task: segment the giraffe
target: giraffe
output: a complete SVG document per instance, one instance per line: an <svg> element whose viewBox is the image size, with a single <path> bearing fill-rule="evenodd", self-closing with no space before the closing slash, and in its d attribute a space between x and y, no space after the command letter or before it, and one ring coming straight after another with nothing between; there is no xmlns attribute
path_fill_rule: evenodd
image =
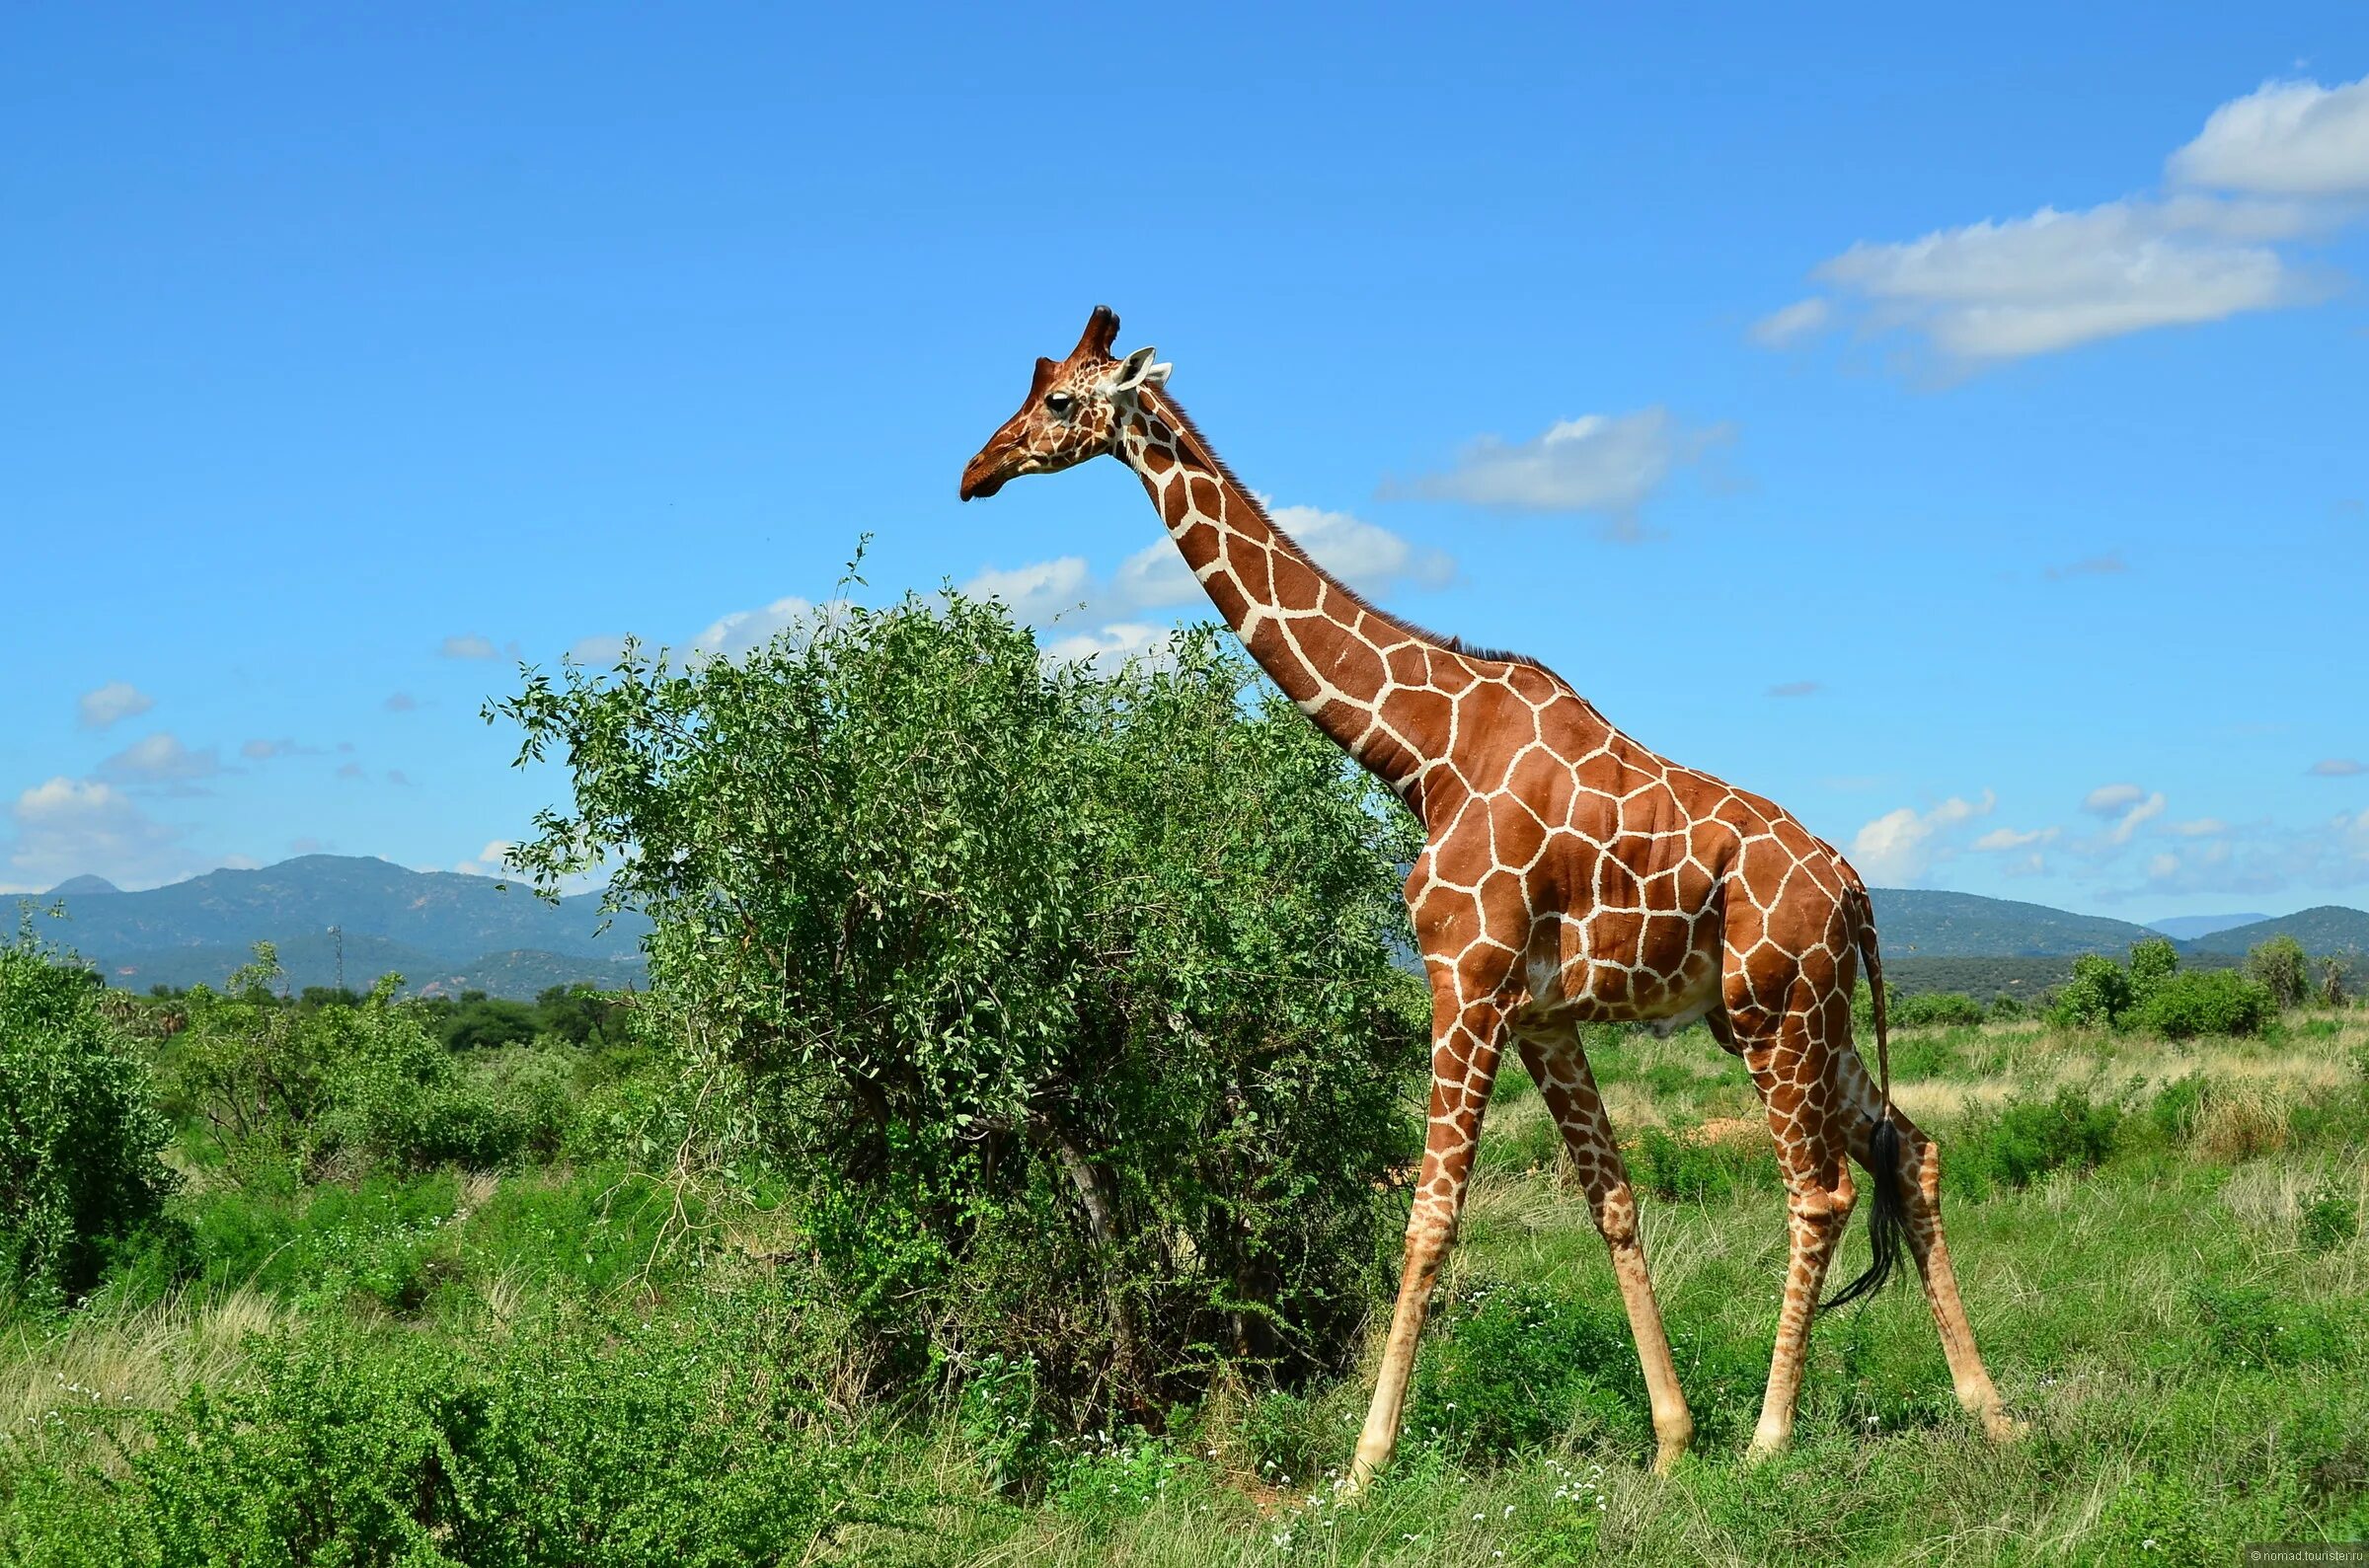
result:
<svg viewBox="0 0 2369 1568"><path fill-rule="evenodd" d="M1115 454L1136 473L1187 564L1250 653L1305 715L1407 803L1426 832L1405 892L1434 1009L1427 1127L1391 1325L1346 1485L1362 1489L1391 1456L1428 1299L1454 1235L1491 1084L1508 1042L1537 1082L1610 1255L1648 1389L1659 1471L1674 1463L1694 1435L1645 1263L1637 1205L1578 1032L1589 1021L1643 1021L1666 1031L1700 1019L1743 1063L1766 1109L1786 1189L1790 1255L1768 1381L1749 1456L1765 1457L1788 1444L1813 1313L1879 1289L1904 1246L1919 1269L1958 1398L1995 1441L2015 1432L1975 1347L1941 1226L1938 1147L1890 1102L1879 953L1868 889L1841 854L1773 802L1662 758L1619 731L1567 684L1535 660L1439 637L1364 602L1280 531L1165 390L1171 369L1148 347L1114 356L1118 318L1100 306L1066 359L1038 359L1026 401L964 469L960 498L989 497L1010 480ZM1852 1160L1870 1172L1872 1266L1822 1305L1824 1275L1855 1203ZM1861 961L1875 993L1876 1080L1852 1045L1852 995Z"/></svg>

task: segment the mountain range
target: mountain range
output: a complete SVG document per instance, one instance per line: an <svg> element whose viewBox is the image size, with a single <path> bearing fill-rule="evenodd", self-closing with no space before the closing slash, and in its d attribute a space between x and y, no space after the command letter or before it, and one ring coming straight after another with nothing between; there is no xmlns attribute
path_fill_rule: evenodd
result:
<svg viewBox="0 0 2369 1568"><path fill-rule="evenodd" d="M123 989L221 983L259 940L272 940L292 988L335 983L342 953L344 979L358 989L386 972L400 972L416 994L451 994L471 989L523 1000L552 985L583 980L608 988L641 983L644 917L621 914L602 932L595 894L547 903L521 884L453 872L418 872L375 859L312 855L254 870L220 870L149 891L121 892L94 875L65 881L38 902L64 909L66 920L38 928L44 939L77 952ZM2166 933L2201 964L2226 959L2276 933L2292 934L2313 954L2369 952L2369 912L2326 905L2273 919L2252 916L2204 917L2183 937L2179 922L2139 924L1963 893L1877 888L1873 898L1883 952L1888 960L2067 959L2084 952L2125 953L2134 941Z"/></svg>
<svg viewBox="0 0 2369 1568"><path fill-rule="evenodd" d="M524 999L550 986L583 980L612 989L643 978L640 942L650 924L640 915L620 915L603 932L596 895L586 893L547 903L522 884L459 873L415 871L375 859L312 854L261 869L225 869L150 890L123 893L98 877L74 877L38 902L64 910L65 920L36 925L40 937L80 955L122 989L218 984L249 957L255 941L272 940L291 988L334 984L340 976L358 990L389 971L402 974L411 993L451 994L470 989Z"/></svg>

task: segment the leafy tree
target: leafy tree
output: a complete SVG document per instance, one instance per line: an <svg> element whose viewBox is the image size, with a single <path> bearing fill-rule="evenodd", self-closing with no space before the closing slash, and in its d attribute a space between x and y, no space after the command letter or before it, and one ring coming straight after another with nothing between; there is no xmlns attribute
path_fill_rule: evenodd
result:
<svg viewBox="0 0 2369 1568"><path fill-rule="evenodd" d="M2111 1027L2124 1019L2132 1005L2131 979L2113 959L2102 955L2085 954L2075 958L2071 979L2057 991L2048 1008L2048 1020L2061 1026L2086 1027Z"/></svg>
<svg viewBox="0 0 2369 1568"><path fill-rule="evenodd" d="M2206 1035L2242 1036L2259 1034L2279 1010L2269 989L2230 969L2179 973L2157 987L2140 1012L2140 1021L2169 1039L2183 1039Z"/></svg>
<svg viewBox="0 0 2369 1568"><path fill-rule="evenodd" d="M99 976L60 965L27 933L0 950L0 1276L38 1305L58 1306L96 1284L110 1248L155 1222L175 1181L160 1157L170 1127L152 1104L146 1069L98 1011Z"/></svg>
<svg viewBox="0 0 2369 1568"><path fill-rule="evenodd" d="M954 596L823 619L748 657L674 667L632 650L598 676L570 666L497 708L525 729L521 760L565 756L574 775L573 810L548 813L515 859L544 887L609 858L608 907L648 912L653 1004L680 1016L709 1107L725 1107L728 1147L770 1153L802 1181L807 1230L892 1371L1039 1355L1048 1397L1138 1408L1203 1382L1218 1350L1294 1370L1344 1365L1380 1276L1375 1191L1411 1140L1394 1100L1400 1074L1420 1060L1421 987L1393 964L1411 824L1285 702L1204 632L1114 675L1053 665L1000 608Z"/></svg>
<svg viewBox="0 0 2369 1568"><path fill-rule="evenodd" d="M2281 1010L2300 1006L2308 991L2308 958L2300 942L2290 934L2280 933L2251 948L2246 959L2246 975L2266 990Z"/></svg>
<svg viewBox="0 0 2369 1568"><path fill-rule="evenodd" d="M2324 961L2322 969L2321 1003L2331 1008L2342 1008L2347 1002L2347 968L2342 960L2331 956Z"/></svg>
<svg viewBox="0 0 2369 1568"><path fill-rule="evenodd" d="M2131 1006L2142 1009L2161 986L2178 972L2179 962L2177 948L2168 937L2150 936L2133 943L2128 966Z"/></svg>

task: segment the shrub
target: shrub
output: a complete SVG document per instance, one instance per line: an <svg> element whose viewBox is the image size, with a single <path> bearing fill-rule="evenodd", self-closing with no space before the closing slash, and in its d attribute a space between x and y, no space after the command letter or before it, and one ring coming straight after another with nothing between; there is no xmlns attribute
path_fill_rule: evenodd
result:
<svg viewBox="0 0 2369 1568"><path fill-rule="evenodd" d="M1626 1163L1636 1189L1666 1201L1704 1202L1726 1198L1738 1192L1766 1188L1774 1183L1777 1172L1768 1148L1755 1144L1740 1144L1648 1128L1642 1133Z"/></svg>
<svg viewBox="0 0 2369 1568"><path fill-rule="evenodd" d="M2069 1084L2047 1099L2011 1099L1994 1112L1976 1117L1945 1146L1944 1176L1958 1192L1981 1198L1996 1190L2020 1188L2058 1168L2085 1169L2099 1164L2114 1151L2121 1131L2122 1113L2113 1102L2095 1102L2082 1090Z"/></svg>
<svg viewBox="0 0 2369 1568"><path fill-rule="evenodd" d="M0 951L0 1277L38 1306L59 1306L96 1284L110 1251L156 1223L174 1180L159 1157L170 1136L169 1125L153 1106L146 1070L97 1011L98 975L60 965L27 933Z"/></svg>
<svg viewBox="0 0 2369 1568"><path fill-rule="evenodd" d="M1346 1365L1369 1301L1380 1292L1378 1185L1413 1144L1396 1102L1398 1075L1417 1062L1426 997L1393 961L1403 942L1402 864L1414 848L1407 819L1285 702L1204 633L1113 675L1049 663L1001 608L954 596L827 617L748 657L675 669L633 652L599 676L571 667L499 708L525 729L523 757L567 756L575 801L514 859L544 883L613 856L607 901L650 915L651 1008L675 1020L704 1122L679 1121L715 1168L773 1161L801 1184L805 1225L889 1376L1037 1354L1040 1397L1081 1426L1201 1390L1218 1357L1250 1358L1288 1375Z"/></svg>
<svg viewBox="0 0 2369 1568"><path fill-rule="evenodd" d="M2071 978L2057 990L2047 1011L2048 1021L2066 1027L2107 1027L2120 1022L2132 1004L2130 978L2112 958L2087 953L2074 960Z"/></svg>
<svg viewBox="0 0 2369 1568"><path fill-rule="evenodd" d="M1650 1437L1648 1408L1625 1317L1615 1306L1579 1301L1533 1284L1503 1284L1483 1280L1435 1304L1436 1332L1424 1340L1411 1388L1406 1430L1413 1442L1435 1447L1452 1460L1467 1461L1502 1456L1561 1437L1578 1419L1591 1419L1630 1443Z"/></svg>
<svg viewBox="0 0 2369 1568"><path fill-rule="evenodd" d="M271 1186L331 1169L417 1169L446 1163L493 1167L528 1156L550 1157L562 1146L571 1112L568 1069L550 1054L516 1046L473 1052L465 1067L429 1030L424 1009L393 1000L401 977L387 976L357 1006L336 1001L302 1008L285 1006L269 989L279 970L267 942L221 994L197 987L188 996L189 1025L165 1057L169 1105L207 1129L233 1179Z"/></svg>
<svg viewBox="0 0 2369 1568"><path fill-rule="evenodd" d="M2272 994L2260 985L2231 970L2190 971L2172 976L2155 989L2138 1015L2140 1022L2171 1040L2208 1035L2238 1036L2258 1034L2276 1014Z"/></svg>
<svg viewBox="0 0 2369 1568"><path fill-rule="evenodd" d="M1962 1026L1978 1025L1985 1020L1985 1011L1981 1004L1963 993L1949 992L1923 994L1907 997L1895 1004L1890 1013L1890 1022L1900 1028Z"/></svg>
<svg viewBox="0 0 2369 1568"><path fill-rule="evenodd" d="M2281 933L2252 947L2246 958L2246 976L2265 991L2278 1010L2300 1006L2308 990L2308 959L2300 942L2291 935Z"/></svg>
<svg viewBox="0 0 2369 1568"><path fill-rule="evenodd" d="M2027 1015L2027 1008L2021 999L2011 993L2002 993L1992 998L1987 1010L1987 1017L1994 1021L2020 1021Z"/></svg>
<svg viewBox="0 0 2369 1568"><path fill-rule="evenodd" d="M2129 959L2130 1001L2133 1008L2143 1009L2155 993L2180 971L2177 947L2168 937L2152 936L2133 942Z"/></svg>
<svg viewBox="0 0 2369 1568"><path fill-rule="evenodd" d="M248 1374L236 1387L199 1387L148 1421L152 1441L132 1454L127 1477L53 1472L0 1501L0 1534L37 1533L50 1560L129 1563L495 1564L514 1568L802 1561L828 1554L834 1535L854 1521L897 1523L903 1513L851 1434L830 1430L819 1400L779 1357L784 1337L762 1311L736 1305L701 1319L649 1323L554 1320L474 1353L411 1335L374 1340L335 1321L255 1340Z"/></svg>

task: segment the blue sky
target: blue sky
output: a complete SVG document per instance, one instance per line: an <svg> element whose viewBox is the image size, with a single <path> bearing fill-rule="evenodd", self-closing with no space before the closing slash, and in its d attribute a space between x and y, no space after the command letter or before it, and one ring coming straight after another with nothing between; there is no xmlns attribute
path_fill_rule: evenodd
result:
<svg viewBox="0 0 2369 1568"><path fill-rule="evenodd" d="M862 534L874 598L950 581L1001 588L1064 649L1132 647L1206 607L1177 594L1152 510L1115 463L957 504L958 469L1100 300L1177 365L1173 389L1235 466L1346 573L1422 623L1543 656L1640 740L1789 803L1881 883L1951 887L2131 917L2369 902L2369 742L2361 622L2369 526L2369 34L2348 6L1990 8L1979 25L1897 10L1596 15L1566 7L1306 11L1133 8L47 8L5 23L0 160L0 500L9 679L0 683L0 889L39 889L86 870L133 887L319 849L478 869L563 783L508 768L514 737L477 716L517 671L619 636L735 648L830 588Z"/></svg>

